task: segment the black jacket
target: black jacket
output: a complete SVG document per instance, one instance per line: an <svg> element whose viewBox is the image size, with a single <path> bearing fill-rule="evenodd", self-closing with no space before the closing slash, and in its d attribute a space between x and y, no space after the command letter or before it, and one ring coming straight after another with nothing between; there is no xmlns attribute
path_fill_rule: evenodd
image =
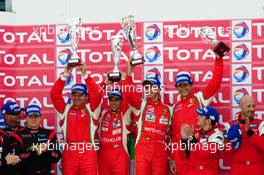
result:
<svg viewBox="0 0 264 175"><path fill-rule="evenodd" d="M41 128L34 130L26 127L18 131L11 134L9 138L9 152L14 153L20 157L21 161L16 166L12 167L17 170L19 175L49 175L51 170L51 164L59 161L61 157L61 153L59 150L59 146L57 141L56 132L48 129ZM49 142L50 144L47 151L44 152L40 155L37 154L36 146L42 143L46 143Z"/></svg>

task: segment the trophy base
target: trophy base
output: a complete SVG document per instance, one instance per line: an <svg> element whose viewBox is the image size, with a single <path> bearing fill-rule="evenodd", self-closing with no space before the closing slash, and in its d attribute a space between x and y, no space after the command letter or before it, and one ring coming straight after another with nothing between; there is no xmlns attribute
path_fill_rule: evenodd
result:
<svg viewBox="0 0 264 175"><path fill-rule="evenodd" d="M144 63L144 60L141 58L137 58L139 59L133 59L130 61L132 65L139 65Z"/></svg>
<svg viewBox="0 0 264 175"><path fill-rule="evenodd" d="M218 42L214 48L214 50L213 50L216 54L222 58L224 56L225 56L230 49L226 44L220 41L221 42Z"/></svg>
<svg viewBox="0 0 264 175"><path fill-rule="evenodd" d="M108 79L113 82L117 82L121 80L121 73L119 72L110 72L108 75Z"/></svg>
<svg viewBox="0 0 264 175"><path fill-rule="evenodd" d="M68 62L68 66L73 67L81 65L81 63L80 59L70 59Z"/></svg>

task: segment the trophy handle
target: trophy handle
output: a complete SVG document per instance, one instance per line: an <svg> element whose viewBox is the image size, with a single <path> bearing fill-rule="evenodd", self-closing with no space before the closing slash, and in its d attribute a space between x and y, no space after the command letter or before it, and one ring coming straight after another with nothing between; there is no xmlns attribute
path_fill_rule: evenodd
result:
<svg viewBox="0 0 264 175"><path fill-rule="evenodd" d="M128 39L129 43L133 50L136 50L136 39L135 30L133 30L130 26L129 30Z"/></svg>

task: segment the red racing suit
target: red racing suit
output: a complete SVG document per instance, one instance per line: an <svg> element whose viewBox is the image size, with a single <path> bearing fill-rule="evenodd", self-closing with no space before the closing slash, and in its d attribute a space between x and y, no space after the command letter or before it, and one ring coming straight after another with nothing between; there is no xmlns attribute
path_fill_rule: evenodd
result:
<svg viewBox="0 0 264 175"><path fill-rule="evenodd" d="M60 77L55 83L50 93L53 104L58 113L61 128L63 132L64 140L66 144L63 151L62 158L62 167L64 175L84 175L88 174L95 175L97 174L97 157L96 150L99 149L98 145L94 142L95 133L98 126L98 119L101 111L102 97L102 92L93 80L89 77L84 77L85 82L89 90L89 102L78 108L75 107L70 104L66 104L62 96L62 92L64 87L65 81L63 77Z"/></svg>
<svg viewBox="0 0 264 175"><path fill-rule="evenodd" d="M150 99L146 100L141 99L137 93L132 93L132 95L126 97L129 103L132 107L132 111L136 114L135 121L137 125L137 136L135 146L135 175L167 175L168 159L168 151L165 144L169 130L171 121L171 110L169 106L164 104L159 100L159 101L155 103ZM127 84L133 85L131 76Z"/></svg>
<svg viewBox="0 0 264 175"><path fill-rule="evenodd" d="M101 115L99 128L100 148L98 152L98 159L99 175L129 175L129 157L127 143L128 145L128 135L130 132L130 128L132 124L131 117L131 109L128 104L125 96L126 91L124 91L122 97L123 95L122 102L122 106L120 110L116 112L112 112L110 108L104 110ZM121 86L125 85L125 81L121 81Z"/></svg>
<svg viewBox="0 0 264 175"><path fill-rule="evenodd" d="M248 134L245 130L246 121L241 118L241 114L238 114L238 119L229 121L226 125L226 126L227 131L231 125L232 126L236 121L240 126L240 128L242 132L242 140L240 146L237 150L232 151L231 156L231 175L246 175L250 174L259 175L263 175L264 165L264 121L256 118L250 120L250 125L252 133L253 134Z"/></svg>
<svg viewBox="0 0 264 175"><path fill-rule="evenodd" d="M198 121L197 116L196 109L198 108L202 108L209 105L214 95L220 87L222 82L223 70L223 59L218 57L215 61L213 72L213 76L206 88L204 90L196 92L192 92L188 95L186 99L181 98L179 102L175 103L173 107L172 133L172 143L176 143L179 145L181 138L181 132L180 132L182 124L185 123L195 127L196 126ZM178 174L182 174L181 173L187 166L188 161L187 160L185 155L180 154L178 150L172 150L171 155L172 159L175 160L176 164L176 170Z"/></svg>
<svg viewBox="0 0 264 175"><path fill-rule="evenodd" d="M219 150L222 151L224 150L224 137L223 132L216 128L212 130L207 132L200 129L195 131L193 136L191 140L186 141L185 143L188 144L186 151L185 149L185 154L188 158L189 160L187 166L187 167L183 173L185 174L206 175L214 175L218 174L218 169Z"/></svg>
<svg viewBox="0 0 264 175"><path fill-rule="evenodd" d="M127 110L123 111L113 112L109 109L102 112L102 118L100 122L100 149L98 153L98 157L99 175L129 175L129 157L127 147L127 137L130 132L128 130L127 125L130 125L130 115L131 111Z"/></svg>

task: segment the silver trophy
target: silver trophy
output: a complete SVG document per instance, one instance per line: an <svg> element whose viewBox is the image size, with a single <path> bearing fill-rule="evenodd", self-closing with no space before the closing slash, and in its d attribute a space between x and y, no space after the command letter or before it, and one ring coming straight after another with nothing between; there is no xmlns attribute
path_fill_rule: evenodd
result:
<svg viewBox="0 0 264 175"><path fill-rule="evenodd" d="M108 73L108 79L111 81L116 82L120 80L121 78L121 73L118 67L119 63L120 55L121 55L121 51L123 44L124 37L122 31L120 30L116 35L111 38L111 47L113 52L112 55L114 63L114 67L112 72Z"/></svg>
<svg viewBox="0 0 264 175"><path fill-rule="evenodd" d="M67 20L69 33L70 33L70 37L72 49L72 55L68 62L68 65L73 67L81 64L81 60L77 53L77 49L79 44L79 40L81 33L81 18L74 18L72 19Z"/></svg>
<svg viewBox="0 0 264 175"><path fill-rule="evenodd" d="M123 16L121 24L125 37L128 41L133 50L132 53L131 60L132 58L131 63L132 65L136 65L144 63L144 59L142 55L137 51L136 38L136 27L133 14L128 16L124 17Z"/></svg>
<svg viewBox="0 0 264 175"><path fill-rule="evenodd" d="M200 36L202 40L204 43L209 44L213 46L213 51L220 57L221 57L225 56L230 49L224 42L220 41L217 40L217 37L215 31L210 27L204 27L200 29Z"/></svg>

